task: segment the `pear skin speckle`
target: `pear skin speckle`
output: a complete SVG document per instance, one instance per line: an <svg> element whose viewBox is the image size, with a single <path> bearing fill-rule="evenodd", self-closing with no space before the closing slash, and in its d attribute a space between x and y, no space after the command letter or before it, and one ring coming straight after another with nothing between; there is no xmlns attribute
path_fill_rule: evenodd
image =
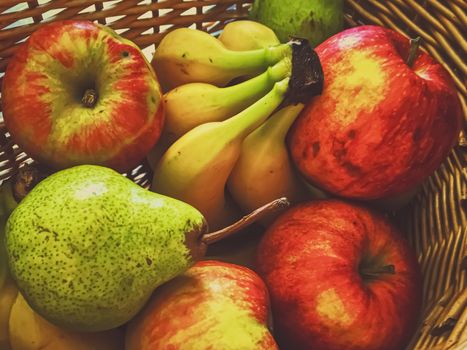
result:
<svg viewBox="0 0 467 350"><path fill-rule="evenodd" d="M205 219L195 208L177 200L147 191L114 171L103 167L82 165L58 172L38 184L13 212L6 225L6 244L11 272L28 303L40 314L52 323L75 330L98 331L116 327L130 320L144 305L155 288L186 270L193 262L185 244L185 233L202 227Z"/></svg>

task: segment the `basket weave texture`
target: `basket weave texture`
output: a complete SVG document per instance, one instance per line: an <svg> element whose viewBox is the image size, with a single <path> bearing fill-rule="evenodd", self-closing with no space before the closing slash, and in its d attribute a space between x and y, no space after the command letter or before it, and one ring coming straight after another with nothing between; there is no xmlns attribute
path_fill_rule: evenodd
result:
<svg viewBox="0 0 467 350"><path fill-rule="evenodd" d="M427 180L411 203L395 215L394 219L401 226L417 253L424 277L423 293L424 303L423 320L408 349L453 350L467 349L467 227L466 223L467 193L467 173L465 168L467 145L464 128L458 145L434 175ZM213 33L221 30L226 23L232 20L246 18L252 1L228 0L117 0L110 1L98 0L0 0L0 83L10 58L21 43L35 30L48 21L63 19L93 20L110 26L151 54L167 31L181 27L192 27ZM448 70L454 80L463 106L465 123L467 93L465 78L467 71L467 44L465 36L467 25L467 2L463 0L345 0L345 18L347 26L375 24L391 28L409 37L420 36L423 40L422 47ZM32 161L11 140L0 117L0 182L12 176L22 164ZM143 164L127 175L142 186L148 186L151 176L148 164Z"/></svg>

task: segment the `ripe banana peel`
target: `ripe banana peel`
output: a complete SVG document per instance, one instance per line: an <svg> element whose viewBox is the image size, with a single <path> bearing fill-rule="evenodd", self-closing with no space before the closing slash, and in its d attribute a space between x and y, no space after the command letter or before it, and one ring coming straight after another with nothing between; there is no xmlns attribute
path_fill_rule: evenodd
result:
<svg viewBox="0 0 467 350"><path fill-rule="evenodd" d="M258 100L271 90L275 83L289 76L291 72L290 59L284 59L268 69L260 75L242 83L228 87L222 88L207 83L190 83L178 87L165 94L163 100L165 104L165 125L160 140L148 156L149 162L153 168L162 155L174 142L187 132L197 126L205 123L225 120L237 114Z"/></svg>
<svg viewBox="0 0 467 350"><path fill-rule="evenodd" d="M9 326L8 326L11 308L17 296L18 292L16 285L12 279L8 278L4 284L3 288L0 291L0 349L5 350L10 350L9 333Z"/></svg>
<svg viewBox="0 0 467 350"><path fill-rule="evenodd" d="M228 179L228 189L234 199L243 211L248 211L269 202L271 198L287 197L292 204L305 199L308 193L295 171L289 156L285 140L288 130L304 107L303 103L284 107L270 117L263 125L247 136L242 145L240 156ZM272 219L269 218L261 223L267 223Z"/></svg>
<svg viewBox="0 0 467 350"><path fill-rule="evenodd" d="M290 43L247 51L236 51L227 49L220 40L209 34L200 30L185 28L179 28L167 34L161 42L156 50L152 63L164 92L168 91L178 86L193 82L201 82L220 86L224 86L235 78L242 76L255 74L278 62L285 57L291 57L292 49Z"/></svg>
<svg viewBox="0 0 467 350"><path fill-rule="evenodd" d="M271 91L251 106L234 116L224 121L207 123L194 128L179 139L168 149L155 168L152 189L153 191L176 198L190 204L202 212L212 230L219 228L225 220L226 211L225 190L227 179L239 156L244 138L263 123L282 102L288 89L289 78L286 78L275 84Z"/></svg>
<svg viewBox="0 0 467 350"><path fill-rule="evenodd" d="M228 23L223 29L222 33L220 34L219 39L224 45L227 48L231 50L244 51L252 50L272 46L279 45L280 41L272 29L258 22L249 20L241 20Z"/></svg>

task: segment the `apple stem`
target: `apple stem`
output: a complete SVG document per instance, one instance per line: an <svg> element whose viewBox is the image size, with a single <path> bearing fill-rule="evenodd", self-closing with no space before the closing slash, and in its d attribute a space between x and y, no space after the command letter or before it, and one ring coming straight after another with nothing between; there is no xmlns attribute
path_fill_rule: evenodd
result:
<svg viewBox="0 0 467 350"><path fill-rule="evenodd" d="M410 39L410 49L408 57L406 63L409 67L412 67L415 61L419 47L421 43L421 37L417 37L414 39Z"/></svg>
<svg viewBox="0 0 467 350"><path fill-rule="evenodd" d="M92 89L86 89L83 96L81 101L85 107L92 108L96 105L97 101L97 94L96 90Z"/></svg>
<svg viewBox="0 0 467 350"><path fill-rule="evenodd" d="M238 221L229 226L214 232L205 234L201 238L202 242L208 245L218 241L227 237L235 233L272 213L280 211L289 207L290 203L287 198L284 197L273 201L259 208L247 215L242 218Z"/></svg>
<svg viewBox="0 0 467 350"><path fill-rule="evenodd" d="M373 279L378 277L383 274L395 274L395 266L393 265L384 265L386 266L379 267L375 269L369 268L362 268L360 269L360 273L364 279Z"/></svg>

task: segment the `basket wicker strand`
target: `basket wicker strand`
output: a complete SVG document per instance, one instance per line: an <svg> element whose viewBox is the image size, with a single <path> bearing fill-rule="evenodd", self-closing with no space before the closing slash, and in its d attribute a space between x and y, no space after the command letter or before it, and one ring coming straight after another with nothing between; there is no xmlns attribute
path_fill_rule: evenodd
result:
<svg viewBox="0 0 467 350"><path fill-rule="evenodd" d="M416 251L424 275L423 294L424 303L422 321L408 349L449 349L456 350L467 349L467 230L466 219L467 197L467 174L465 168L467 141L464 130L461 134L458 145L434 175L426 181L416 197L403 212L396 213L395 219L406 233L410 242ZM93 20L110 26L126 37L134 41L150 55L167 32L180 27L192 27L212 33L219 31L230 21L247 17L251 1L245 0L116 0L112 1L96 0L0 0L0 83L9 60L17 48L30 34L44 23L52 20L71 19ZM467 3L463 0L444 1L440 0L345 0L345 18L347 26L375 24L391 28L408 37L420 36L423 40L422 47L448 70L456 85L462 104L465 122L467 90L465 83L467 48L467 42L464 34L467 23ZM0 121L0 181L10 178L22 164L32 161L12 142L1 118ZM142 186L149 186L151 174L147 165L143 164L127 175Z"/></svg>

